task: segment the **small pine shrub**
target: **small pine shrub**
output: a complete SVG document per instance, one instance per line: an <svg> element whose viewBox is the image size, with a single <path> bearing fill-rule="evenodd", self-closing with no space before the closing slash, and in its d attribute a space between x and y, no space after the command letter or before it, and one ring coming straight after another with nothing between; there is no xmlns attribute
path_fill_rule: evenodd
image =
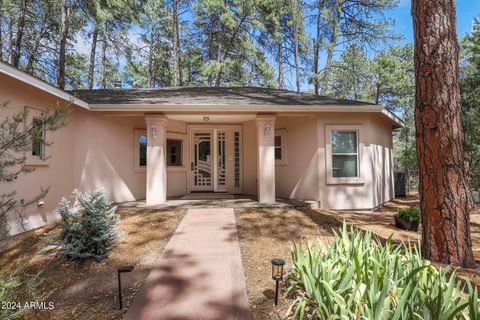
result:
<svg viewBox="0 0 480 320"><path fill-rule="evenodd" d="M396 215L401 218L406 219L410 221L416 221L420 220L421 213L420 208L416 206L411 206L413 207L398 209Z"/></svg>
<svg viewBox="0 0 480 320"><path fill-rule="evenodd" d="M60 225L61 231L60 236L61 254L69 258L76 260L84 260L90 258L94 258L100 260L104 258L109 250L124 234L119 228L120 219L116 212L117 207L111 205L106 199L102 189L94 191L83 193L77 190L73 191L72 195L76 199L73 206L67 199L63 198L57 211L63 219Z"/></svg>

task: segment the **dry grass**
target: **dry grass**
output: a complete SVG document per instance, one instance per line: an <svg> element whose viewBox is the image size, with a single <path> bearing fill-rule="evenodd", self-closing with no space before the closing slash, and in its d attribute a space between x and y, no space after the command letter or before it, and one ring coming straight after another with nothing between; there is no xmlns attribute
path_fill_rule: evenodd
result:
<svg viewBox="0 0 480 320"><path fill-rule="evenodd" d="M124 289L124 306L128 307L136 292L140 287L148 273L152 263L161 253L187 210L181 209L142 210L125 208L118 211L121 217L121 229L129 233L112 250L107 258L99 263L91 260L81 263L64 260L58 254L55 247L48 243L57 235L58 229L51 226L42 228L23 236L22 240L11 246L3 252L0 267L2 273L12 271L18 264L29 263L29 273L43 272L43 277L46 281L42 288L45 292L53 292L47 300L54 302L55 310L36 312L30 315L30 319L119 319L124 311L118 311L117 290L117 267L124 265L132 265L136 269L130 274L126 274L121 278Z"/></svg>
<svg viewBox="0 0 480 320"><path fill-rule="evenodd" d="M417 242L420 238L420 230L418 233L405 231L395 228L393 216L396 209L418 204L418 194L402 199L395 199L372 212L339 211L327 210L309 210L288 208L270 209L239 209L235 210L247 288L252 320L273 320L284 319L290 302L281 295L278 308L273 303L275 285L271 278L271 265L270 260L275 257L286 259L287 268L291 265L290 252L291 241L297 241L303 238L310 238L319 236L328 242L332 237L332 228L336 229L341 227L343 220L359 228L370 231L385 239L391 235L394 241L408 241ZM474 251L480 251L480 214L472 214L471 219L471 229ZM467 278L480 286L480 271L463 269L458 273L462 277Z"/></svg>

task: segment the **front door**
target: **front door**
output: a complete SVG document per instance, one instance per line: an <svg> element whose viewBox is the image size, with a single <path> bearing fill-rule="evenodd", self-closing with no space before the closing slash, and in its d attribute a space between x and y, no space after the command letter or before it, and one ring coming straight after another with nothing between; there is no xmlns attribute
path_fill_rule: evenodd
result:
<svg viewBox="0 0 480 320"><path fill-rule="evenodd" d="M192 176L191 183L191 191L213 191L214 185L214 174L212 157L213 153L212 142L213 130L194 130L192 133L192 153L191 172Z"/></svg>
<svg viewBox="0 0 480 320"><path fill-rule="evenodd" d="M242 193L241 172L241 135L242 129L240 125L204 125L206 126L196 125L188 129L190 136L190 167L189 182L190 186L189 191L196 192L217 192Z"/></svg>

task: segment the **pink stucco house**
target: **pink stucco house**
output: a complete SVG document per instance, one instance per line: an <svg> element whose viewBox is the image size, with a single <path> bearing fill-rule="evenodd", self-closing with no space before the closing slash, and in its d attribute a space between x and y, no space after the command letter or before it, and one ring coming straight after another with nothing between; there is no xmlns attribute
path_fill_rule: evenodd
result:
<svg viewBox="0 0 480 320"><path fill-rule="evenodd" d="M127 89L63 91L6 64L0 63L0 101L9 101L9 108L1 111L2 117L30 107L30 122L46 107L55 105L57 101L73 101L73 107L68 126L48 137L55 144L38 148L26 155L28 165L35 167L35 171L2 188L15 189L20 198L28 198L38 193L40 187L51 186L50 192L42 205L31 207L27 215L32 227L40 226L55 218L54 210L62 196L68 196L73 189L89 190L103 187L110 201L123 202L145 199L148 205L164 204L169 198L200 192L253 195L261 202L274 202L276 198L314 200L321 208L342 209L371 209L393 198L392 130L401 126L401 122L382 106L274 89L237 87L233 88L197 88Z"/></svg>

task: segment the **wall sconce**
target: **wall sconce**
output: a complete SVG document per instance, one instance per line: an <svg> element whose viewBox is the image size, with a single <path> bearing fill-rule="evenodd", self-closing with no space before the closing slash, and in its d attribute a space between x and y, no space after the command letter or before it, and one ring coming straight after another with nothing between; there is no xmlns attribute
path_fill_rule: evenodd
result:
<svg viewBox="0 0 480 320"><path fill-rule="evenodd" d="M153 138L156 138L157 136L157 129L155 125L152 125L151 128L151 134Z"/></svg>
<svg viewBox="0 0 480 320"><path fill-rule="evenodd" d="M209 116L203 116L203 121L207 122L208 121L210 120Z"/></svg>
<svg viewBox="0 0 480 320"><path fill-rule="evenodd" d="M281 259L273 259L271 260L272 266L272 279L276 282L275 299L275 305L278 305L278 300L279 282L283 280L283 279L285 260Z"/></svg>
<svg viewBox="0 0 480 320"><path fill-rule="evenodd" d="M37 206L39 206L39 207L44 205L46 203L42 200L40 200L37 202Z"/></svg>
<svg viewBox="0 0 480 320"><path fill-rule="evenodd" d="M270 133L272 129L272 125L270 123L266 123L264 126L264 134L266 137L269 136Z"/></svg>

